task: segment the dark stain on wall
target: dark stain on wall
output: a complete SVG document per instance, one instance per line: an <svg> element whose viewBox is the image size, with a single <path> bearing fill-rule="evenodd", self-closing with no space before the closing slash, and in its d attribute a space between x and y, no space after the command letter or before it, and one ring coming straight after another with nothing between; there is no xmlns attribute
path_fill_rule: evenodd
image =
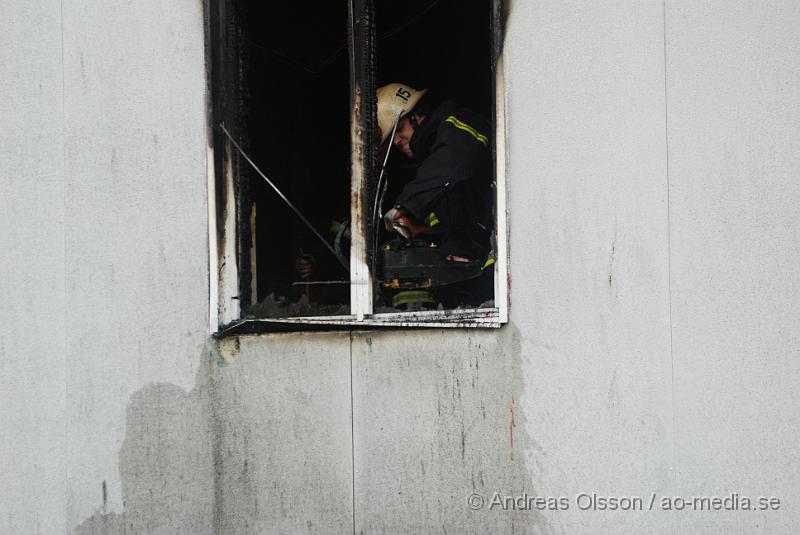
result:
<svg viewBox="0 0 800 535"><path fill-rule="evenodd" d="M102 503L97 512L74 529L75 535L148 534L184 534L199 535L217 533L214 529L215 489L213 422L210 391L209 371L217 359L213 351L205 348L202 357L203 362L198 373L196 386L189 393L174 384L164 383L150 384L132 395L127 411L125 438L119 453L119 463L124 513L107 513L107 481L102 482Z"/></svg>

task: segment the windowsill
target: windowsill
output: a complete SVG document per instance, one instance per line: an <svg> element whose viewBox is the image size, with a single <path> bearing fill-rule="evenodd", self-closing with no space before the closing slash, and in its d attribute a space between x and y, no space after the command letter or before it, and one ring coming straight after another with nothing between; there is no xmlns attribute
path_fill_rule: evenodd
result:
<svg viewBox="0 0 800 535"><path fill-rule="evenodd" d="M429 311L384 313L378 313L359 320L353 315L323 316L277 318L249 318L235 321L221 328L214 336L218 338L230 335L243 334L254 334L267 332L310 331L341 330L419 327L436 328L499 328L505 323L498 308L433 310Z"/></svg>

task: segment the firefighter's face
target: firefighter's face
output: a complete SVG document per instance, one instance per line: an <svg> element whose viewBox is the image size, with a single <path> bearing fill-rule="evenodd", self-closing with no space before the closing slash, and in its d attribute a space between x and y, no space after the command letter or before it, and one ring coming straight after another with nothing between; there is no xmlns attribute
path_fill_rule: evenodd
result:
<svg viewBox="0 0 800 535"><path fill-rule="evenodd" d="M401 119L398 123L397 128L392 143L403 152L404 155L409 158L413 158L413 153L410 146L410 141L415 129L409 116L410 114Z"/></svg>

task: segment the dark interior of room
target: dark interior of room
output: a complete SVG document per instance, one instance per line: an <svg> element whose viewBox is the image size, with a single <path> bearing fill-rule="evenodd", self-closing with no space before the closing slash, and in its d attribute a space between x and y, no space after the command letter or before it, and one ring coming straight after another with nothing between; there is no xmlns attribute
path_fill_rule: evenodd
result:
<svg viewBox="0 0 800 535"><path fill-rule="evenodd" d="M347 38L348 10L346 0L269 3L253 0L243 0L245 32L242 72L247 145L254 161L332 244L331 221L349 218L350 186L350 90ZM376 0L377 85L399 81L418 88L434 88L445 96L489 117L492 111L490 0L464 2L456 0L411 0L402 3L389 0ZM348 280L348 273L261 178L251 172L250 193L256 209L256 269L252 276L256 283L258 302L272 295L294 301L303 294L305 287L291 284L300 281L294 263L299 254L314 256L313 280ZM347 313L349 290L347 284L310 287L310 300L336 305L317 312L333 314ZM256 315L269 315L269 311L255 310Z"/></svg>

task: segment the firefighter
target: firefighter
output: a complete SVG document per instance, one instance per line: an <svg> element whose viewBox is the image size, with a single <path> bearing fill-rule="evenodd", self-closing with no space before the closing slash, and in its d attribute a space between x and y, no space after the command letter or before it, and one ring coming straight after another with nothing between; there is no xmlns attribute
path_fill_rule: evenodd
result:
<svg viewBox="0 0 800 535"><path fill-rule="evenodd" d="M425 89L417 90L405 84L391 83L377 90L377 113L380 140L385 150L394 149L401 154L411 173L384 218L386 228L407 238L423 235L437 241L448 261L485 260L488 254L492 212L491 189L491 151L488 120L451 101L437 98Z"/></svg>
<svg viewBox="0 0 800 535"><path fill-rule="evenodd" d="M394 191L390 188L392 203L384 218L385 228L406 238L417 238L436 245L445 263L490 265L490 231L492 227L491 148L488 137L489 125L483 117L451 101L437 98L433 92L414 89L406 84L392 83L377 90L377 112L379 135L382 151L392 150L403 156L391 159ZM448 291L438 297L446 306L453 307L473 299L478 305L491 295L492 270L482 272L481 281L468 281L464 288L451 284ZM300 279L308 281L316 270L313 257L307 254L296 257L295 268Z"/></svg>

